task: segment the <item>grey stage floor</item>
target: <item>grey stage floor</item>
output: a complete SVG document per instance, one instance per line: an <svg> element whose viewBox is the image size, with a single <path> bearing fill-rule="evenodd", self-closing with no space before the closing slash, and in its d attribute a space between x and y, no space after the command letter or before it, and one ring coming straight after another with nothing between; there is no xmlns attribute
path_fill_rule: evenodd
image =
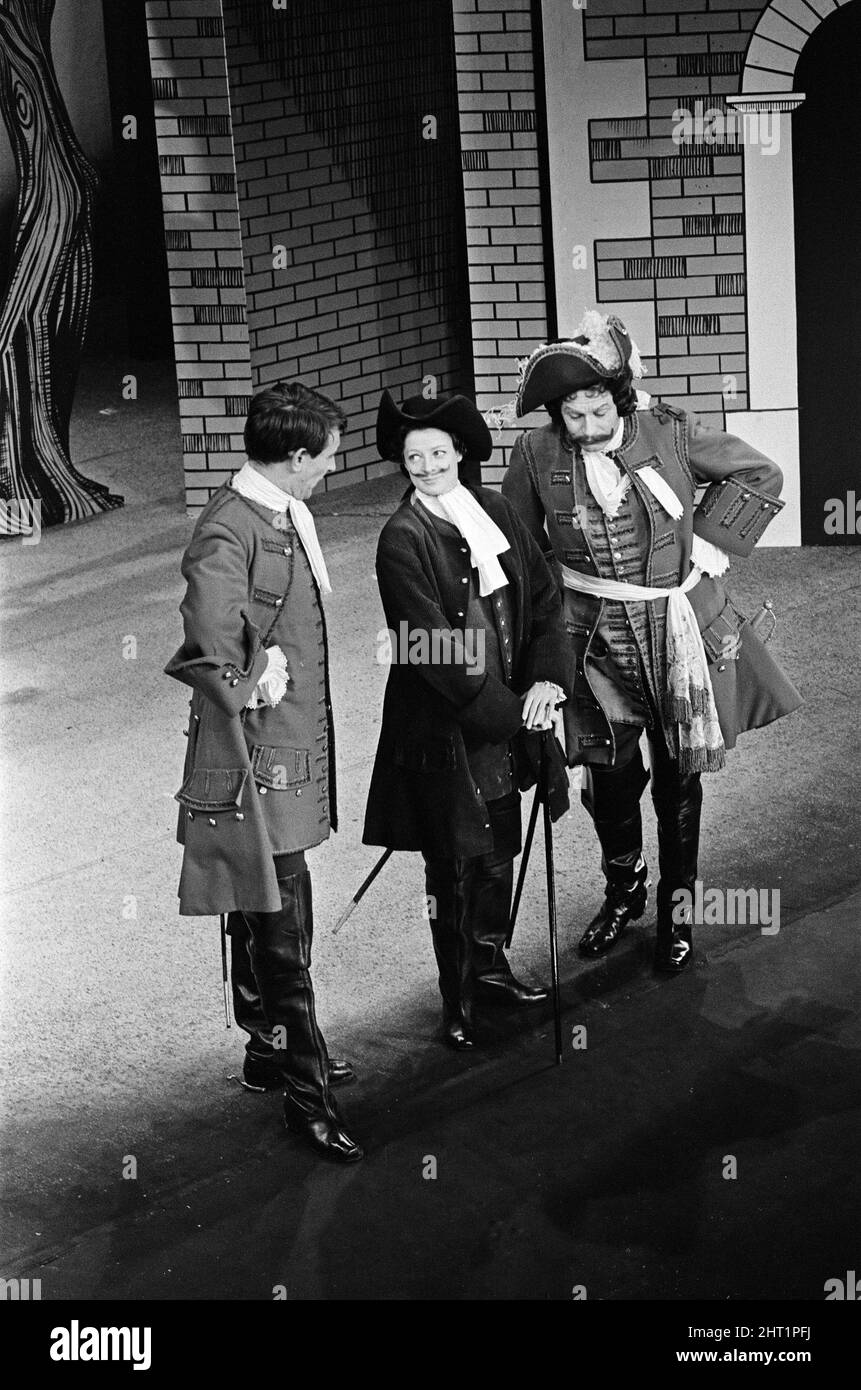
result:
<svg viewBox="0 0 861 1390"><path fill-rule="evenodd" d="M549 1014L487 1017L483 1048L467 1060L448 1054L435 1039L438 1002L418 856L396 855L341 935L330 927L376 855L359 841L386 669L374 661L382 618L372 569L375 538L401 487L392 478L328 495L316 507L335 592L327 603L343 819L340 833L311 855L316 911L315 975L320 1014L332 1051L353 1058L361 1077L342 1102L370 1156L349 1173L323 1166L280 1131L277 1099L249 1097L237 1084L242 1035L224 1030L216 921L177 918L175 812L188 695L161 672L179 640L180 556L193 524L184 515L169 370L142 367L139 401L118 402L109 371L88 369L74 423L77 466L126 493L124 510L0 552L4 615L2 672L5 780L2 980L3 1274L42 1277L42 1298L270 1298L276 1284L298 1299L569 1299L576 1284L598 1299L821 1299L823 1282L857 1264L858 1000L861 548L763 549L735 571L733 593L752 611L770 597L781 619L774 647L806 698L798 715L743 739L724 773L707 779L700 875L706 885L780 889L781 931L770 936L748 926L706 927L698 934L696 971L660 984L648 972L648 917L603 965L583 965L573 946L602 894L592 828L578 802L555 830L566 1048L564 1067L552 1066ZM541 854L534 856L511 960L526 978L547 978L547 944ZM587 1026L587 1048L569 1045L577 1025ZM655 856L653 816L647 811L647 852ZM736 1157L737 1178L723 1178L726 1156ZM437 1178L421 1176L434 1156Z"/></svg>

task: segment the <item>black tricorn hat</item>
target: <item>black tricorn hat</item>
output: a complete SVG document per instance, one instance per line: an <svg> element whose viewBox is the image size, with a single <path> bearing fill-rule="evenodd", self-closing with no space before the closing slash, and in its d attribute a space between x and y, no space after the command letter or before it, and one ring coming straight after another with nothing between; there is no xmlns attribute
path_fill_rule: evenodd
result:
<svg viewBox="0 0 861 1390"><path fill-rule="evenodd" d="M593 310L586 313L573 338L543 345L534 351L523 365L522 376L516 403L516 415L521 417L549 402L593 385L618 379L628 368L637 379L644 374L639 354L624 325L615 315L603 316Z"/></svg>
<svg viewBox="0 0 861 1390"><path fill-rule="evenodd" d="M401 462L398 434L403 429L438 429L458 438L464 444L465 454L458 469L462 481L480 485L481 475L478 465L492 457L493 443L489 427L475 404L467 397L457 394L428 399L421 395L410 397L399 408L387 389L382 395L377 415L376 440L378 451L383 459Z"/></svg>

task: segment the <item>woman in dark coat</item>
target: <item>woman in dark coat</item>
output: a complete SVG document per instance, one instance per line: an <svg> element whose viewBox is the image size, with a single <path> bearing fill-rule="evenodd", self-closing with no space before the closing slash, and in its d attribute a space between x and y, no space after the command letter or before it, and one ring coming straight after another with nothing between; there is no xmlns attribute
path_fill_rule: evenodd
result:
<svg viewBox="0 0 861 1390"><path fill-rule="evenodd" d="M519 736L522 730L548 730L569 683L569 661L557 587L539 548L502 495L481 487L479 464L490 457L493 442L483 417L466 397L410 398L399 409L386 391L378 413L377 442L382 458L399 460L412 485L380 534L376 570L392 651L379 743L370 787L363 842L424 854L429 917L438 967L445 1040L458 1050L473 1047L473 1001L521 1005L543 1002L548 991L524 985L514 978L504 952L509 923L514 859L521 847L520 788L532 780Z"/></svg>

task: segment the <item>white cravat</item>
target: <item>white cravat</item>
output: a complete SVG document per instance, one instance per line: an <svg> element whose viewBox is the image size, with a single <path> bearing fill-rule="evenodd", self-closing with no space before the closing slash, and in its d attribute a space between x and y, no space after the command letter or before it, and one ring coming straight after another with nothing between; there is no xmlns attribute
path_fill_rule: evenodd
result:
<svg viewBox="0 0 861 1390"><path fill-rule="evenodd" d="M287 493L246 462L231 480L232 487L243 496L281 515L289 514L318 585L322 593L332 593L325 563L317 536L312 514L302 501ZM262 704L273 707L280 703L288 687L289 677L284 652L277 645L267 649L268 665L247 702L247 708L256 709Z"/></svg>
<svg viewBox="0 0 861 1390"><path fill-rule="evenodd" d="M231 486L243 496L277 513L289 513L321 592L326 595L332 592L326 565L319 543L312 514L304 502L281 489L247 461L231 480Z"/></svg>
<svg viewBox="0 0 861 1390"><path fill-rule="evenodd" d="M607 454L620 448L624 431L624 420L621 420L613 437L606 445L607 452L582 450L588 486L605 515L612 518L616 516L630 485L630 479ZM636 470L640 479L672 519L678 520L684 515L684 506L676 493L655 468L646 466ZM722 574L729 568L729 560L725 553L712 544L695 535L692 544L691 561L703 572L715 577ZM645 397L643 402L638 401L638 409L647 408L650 399L647 394L638 392L638 397Z"/></svg>
<svg viewBox="0 0 861 1390"><path fill-rule="evenodd" d="M471 563L478 571L480 596L484 597L506 585L508 581L497 557L510 549L510 544L502 531L468 490L460 483L439 497L416 492L413 496L432 513L452 523L469 546Z"/></svg>

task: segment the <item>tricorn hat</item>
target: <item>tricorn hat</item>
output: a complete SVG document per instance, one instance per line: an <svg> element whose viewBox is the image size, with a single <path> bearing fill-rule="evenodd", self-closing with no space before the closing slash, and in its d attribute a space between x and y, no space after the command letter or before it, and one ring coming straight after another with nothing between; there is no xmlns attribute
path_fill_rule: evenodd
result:
<svg viewBox="0 0 861 1390"><path fill-rule="evenodd" d="M622 322L614 315L604 316L594 309L585 313L572 338L539 346L523 364L521 379L516 400L516 415L520 417L529 414L538 407L582 389L618 378L629 368L634 377L643 377L644 371L638 352Z"/></svg>
<svg viewBox="0 0 861 1390"><path fill-rule="evenodd" d="M410 397L399 408L387 389L382 395L377 416L376 437L377 449L383 459L401 461L398 434L403 429L438 429L458 438L464 445L465 452L459 468L461 480L479 485L481 480L479 464L489 459L493 451L493 443L489 427L475 404L463 395L447 395L429 399L421 395Z"/></svg>

